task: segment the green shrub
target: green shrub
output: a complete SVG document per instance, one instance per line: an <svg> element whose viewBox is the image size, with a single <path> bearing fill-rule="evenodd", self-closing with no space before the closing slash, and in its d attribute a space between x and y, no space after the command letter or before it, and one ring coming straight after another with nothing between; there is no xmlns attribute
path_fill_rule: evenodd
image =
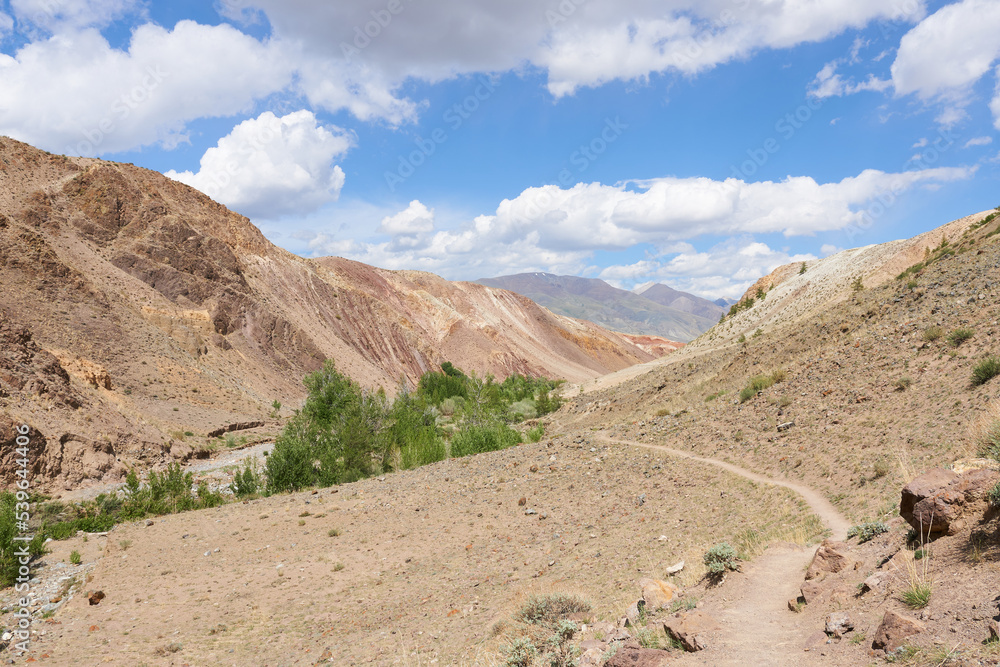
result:
<svg viewBox="0 0 1000 667"><path fill-rule="evenodd" d="M989 503L992 507L1000 507L1000 482L998 482L991 490L988 495L987 499Z"/></svg>
<svg viewBox="0 0 1000 667"><path fill-rule="evenodd" d="M974 367L972 375L972 382L973 386L979 386L984 384L993 378L1000 374L1000 358L996 357L988 357Z"/></svg>
<svg viewBox="0 0 1000 667"><path fill-rule="evenodd" d="M82 560L81 554L77 550L73 550L69 557L71 564L77 565L81 564Z"/></svg>
<svg viewBox="0 0 1000 667"><path fill-rule="evenodd" d="M904 391L908 389L912 384L913 380L908 376L904 376L897 380L894 385L898 391Z"/></svg>
<svg viewBox="0 0 1000 667"><path fill-rule="evenodd" d="M735 549L727 543L721 543L714 546L705 553L703 557L703 563L707 568L710 575L717 578L722 576L726 571L730 570L734 571L738 569L738 557Z"/></svg>
<svg viewBox="0 0 1000 667"><path fill-rule="evenodd" d="M535 418L537 414L534 402L529 399L524 399L511 404L509 409L512 414L517 416L521 420Z"/></svg>
<svg viewBox="0 0 1000 667"><path fill-rule="evenodd" d="M852 526L848 531L847 536L849 538L857 536L859 544L872 540L877 536L889 532L889 528L887 524L878 520L877 522L868 522Z"/></svg>
<svg viewBox="0 0 1000 667"><path fill-rule="evenodd" d="M504 664L505 667L531 667L538 652L532 641L526 637L522 637L514 640L507 648L506 651L507 655Z"/></svg>
<svg viewBox="0 0 1000 667"><path fill-rule="evenodd" d="M955 347L959 346L964 342L970 339L974 336L975 332L972 328L958 328L950 332L947 337L948 343Z"/></svg>
<svg viewBox="0 0 1000 667"><path fill-rule="evenodd" d="M932 591L932 584L928 581L912 581L906 589L901 593L901 599L905 604L914 609L919 609L927 606L931 597Z"/></svg>
<svg viewBox="0 0 1000 667"><path fill-rule="evenodd" d="M863 283L862 276L858 275L851 283L851 288L854 292L858 292L862 291L866 288Z"/></svg>
<svg viewBox="0 0 1000 667"><path fill-rule="evenodd" d="M27 521L27 510L23 508L17 508L18 502L16 495L10 492L1 492L0 497L0 588L5 588L15 583L18 579L20 565L18 551L24 544L13 539L26 532L18 524ZM31 568L34 560L45 553L44 542L44 534L38 530L31 541L27 543L27 550L30 558L29 569Z"/></svg>
<svg viewBox="0 0 1000 667"><path fill-rule="evenodd" d="M256 465L253 461L248 459L244 464L243 468L235 473L233 481L231 485L234 495L238 498L242 498L255 495L264 489L264 484Z"/></svg>
<svg viewBox="0 0 1000 667"><path fill-rule="evenodd" d="M538 424L533 427L529 429L526 435L528 442L535 443L539 442L543 438L545 433L545 429L542 424Z"/></svg>
<svg viewBox="0 0 1000 667"><path fill-rule="evenodd" d="M782 369L777 369L768 374L755 376L750 379L747 386L742 390L739 397L741 402L745 402L754 396L759 392L768 388L787 379L787 372Z"/></svg>
<svg viewBox="0 0 1000 667"><path fill-rule="evenodd" d="M505 424L499 423L494 423L483 425L468 425L464 427L451 439L451 453L453 457L460 457L468 455L500 450L517 445L520 441L520 434Z"/></svg>

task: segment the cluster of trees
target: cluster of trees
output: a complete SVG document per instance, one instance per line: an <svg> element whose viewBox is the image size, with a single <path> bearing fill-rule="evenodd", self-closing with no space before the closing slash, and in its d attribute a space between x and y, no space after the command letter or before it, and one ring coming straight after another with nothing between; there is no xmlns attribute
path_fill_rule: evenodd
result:
<svg viewBox="0 0 1000 667"><path fill-rule="evenodd" d="M561 382L515 375L497 383L491 375L484 379L466 374L446 361L440 371L423 374L415 391L401 390L391 403L383 391L368 392L337 370L331 360L320 370L305 377L308 398L282 431L266 464L266 488L268 492L291 491L310 486L331 486L398 469L407 469L458 456L505 448L521 442L521 434L509 425L559 408L559 398L551 393Z"/></svg>

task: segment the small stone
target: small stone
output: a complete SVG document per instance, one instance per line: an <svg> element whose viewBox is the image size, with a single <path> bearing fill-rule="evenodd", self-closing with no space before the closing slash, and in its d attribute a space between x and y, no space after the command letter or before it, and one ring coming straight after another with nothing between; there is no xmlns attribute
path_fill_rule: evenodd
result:
<svg viewBox="0 0 1000 667"><path fill-rule="evenodd" d="M533 473L539 472L538 471L538 466L533 464L533 465L530 466L529 471Z"/></svg>
<svg viewBox="0 0 1000 667"><path fill-rule="evenodd" d="M145 526L148 527L149 527L153 526L155 522L151 519L147 519L145 522Z"/></svg>
<svg viewBox="0 0 1000 667"><path fill-rule="evenodd" d="M537 510L530 508L529 508L524 511L525 516L526 515L533 515L537 514Z"/></svg>
<svg viewBox="0 0 1000 667"><path fill-rule="evenodd" d="M88 597L89 604L93 606L95 605L99 605L100 603L106 596L104 592L100 590L91 593Z"/></svg>
<svg viewBox="0 0 1000 667"><path fill-rule="evenodd" d="M526 504L526 497L521 497L518 502L518 505L521 506L525 506Z"/></svg>
<svg viewBox="0 0 1000 667"><path fill-rule="evenodd" d="M854 629L854 625L847 612L835 612L830 614L827 618L825 626L825 632L835 638L841 638L847 633Z"/></svg>
<svg viewBox="0 0 1000 667"><path fill-rule="evenodd" d="M665 569L665 573L668 575L672 575L676 574L680 572L684 569L685 565L685 561L683 560Z"/></svg>

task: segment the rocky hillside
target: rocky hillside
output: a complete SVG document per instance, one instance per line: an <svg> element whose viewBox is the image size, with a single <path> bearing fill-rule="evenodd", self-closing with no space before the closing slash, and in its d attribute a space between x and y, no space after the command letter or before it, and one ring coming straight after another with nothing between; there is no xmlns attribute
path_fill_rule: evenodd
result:
<svg viewBox="0 0 1000 667"><path fill-rule="evenodd" d="M70 486L84 479L119 476L125 466L191 453L184 434L202 435L227 424L265 418L275 400L294 407L302 395L301 377L330 358L360 384L392 390L447 360L468 371L504 377L512 373L541 374L577 382L653 358L660 350L591 324L553 314L520 295L472 284L455 284L427 274L385 271L335 258L308 261L274 246L247 220L191 188L144 169L100 160L55 156L7 138L0 138L0 408L0 433L11 423L28 423L40 430L37 473Z"/></svg>
<svg viewBox="0 0 1000 667"><path fill-rule="evenodd" d="M542 273L526 273L479 280L480 284L509 290L526 296L554 312L594 322L614 330L632 334L664 336L672 340L690 341L718 322L723 309L710 301L657 284L640 294L615 288L602 280Z"/></svg>

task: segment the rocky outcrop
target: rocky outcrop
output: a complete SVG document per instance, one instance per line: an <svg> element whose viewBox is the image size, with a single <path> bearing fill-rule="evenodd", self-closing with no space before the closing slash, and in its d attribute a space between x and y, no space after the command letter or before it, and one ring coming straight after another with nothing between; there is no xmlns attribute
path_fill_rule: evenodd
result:
<svg viewBox="0 0 1000 667"><path fill-rule="evenodd" d="M805 580L824 579L827 575L837 573L854 567L854 560L847 555L848 548L846 544L830 540L825 540L818 549L805 575Z"/></svg>
<svg viewBox="0 0 1000 667"><path fill-rule="evenodd" d="M679 592L677 587L670 583L661 580L647 579L642 579L639 583L642 593L642 597L646 610L653 612L669 608Z"/></svg>
<svg viewBox="0 0 1000 667"><path fill-rule="evenodd" d="M941 468L935 468L919 476L904 487L901 495L900 514L919 534L932 536L946 534L953 535L965 528L967 524L966 516L974 505L981 503L989 491L1000 479L1000 472L988 469L974 469L960 474Z"/></svg>

